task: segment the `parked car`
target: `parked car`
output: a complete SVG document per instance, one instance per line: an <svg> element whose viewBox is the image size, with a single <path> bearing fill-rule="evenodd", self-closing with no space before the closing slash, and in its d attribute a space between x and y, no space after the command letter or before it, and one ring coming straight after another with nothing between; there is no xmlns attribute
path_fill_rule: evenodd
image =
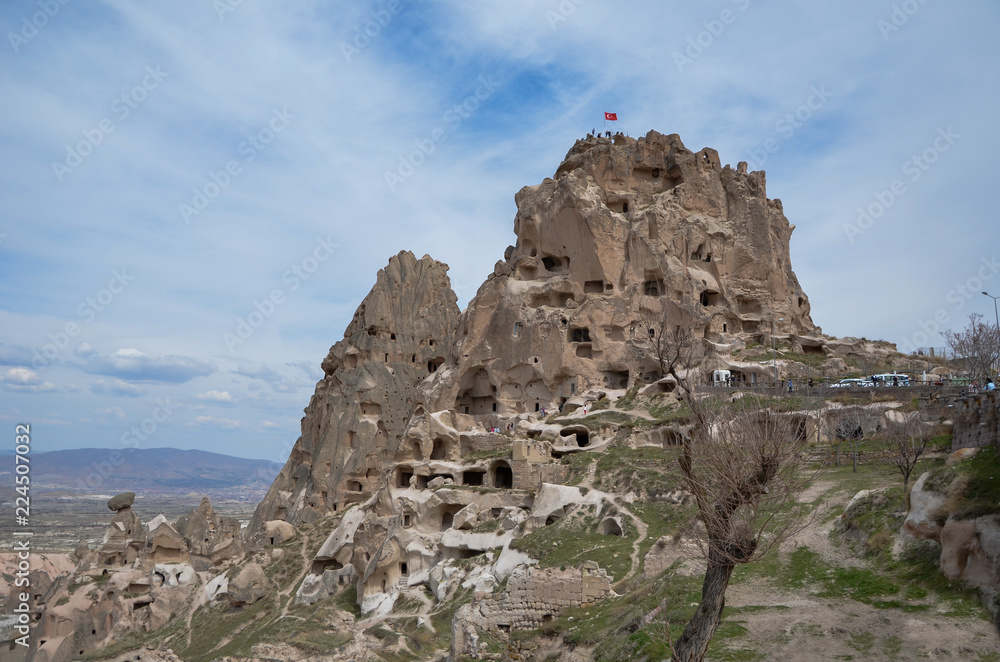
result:
<svg viewBox="0 0 1000 662"><path fill-rule="evenodd" d="M835 383L831 384L831 387L869 387L873 385L872 381L858 378L848 378L846 379L842 379Z"/></svg>

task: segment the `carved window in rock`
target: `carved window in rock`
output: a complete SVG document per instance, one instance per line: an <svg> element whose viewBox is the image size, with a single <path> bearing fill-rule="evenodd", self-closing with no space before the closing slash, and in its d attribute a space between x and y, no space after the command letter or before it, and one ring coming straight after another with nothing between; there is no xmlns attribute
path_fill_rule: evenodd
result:
<svg viewBox="0 0 1000 662"><path fill-rule="evenodd" d="M509 489L513 487L513 472L509 464L504 461L499 461L493 465L491 472L492 483L494 488Z"/></svg>
<svg viewBox="0 0 1000 662"><path fill-rule="evenodd" d="M661 296L666 294L665 284L662 278L662 276L655 272L647 272L643 284L643 294L649 296Z"/></svg>
<svg viewBox="0 0 1000 662"><path fill-rule="evenodd" d="M430 457L431 460L447 460L447 442L442 439L435 439Z"/></svg>

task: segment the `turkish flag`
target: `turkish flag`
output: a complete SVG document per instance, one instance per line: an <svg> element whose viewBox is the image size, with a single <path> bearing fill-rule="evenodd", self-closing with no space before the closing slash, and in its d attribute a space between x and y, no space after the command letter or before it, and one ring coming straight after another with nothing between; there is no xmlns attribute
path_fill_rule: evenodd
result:
<svg viewBox="0 0 1000 662"><path fill-rule="evenodd" d="M608 121L617 121L617 114L615 113L611 113L605 112L605 120Z"/></svg>

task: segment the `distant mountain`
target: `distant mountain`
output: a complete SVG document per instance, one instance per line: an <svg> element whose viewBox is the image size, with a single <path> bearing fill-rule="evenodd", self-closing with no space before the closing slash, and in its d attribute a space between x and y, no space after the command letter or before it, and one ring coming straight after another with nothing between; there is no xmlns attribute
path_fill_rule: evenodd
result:
<svg viewBox="0 0 1000 662"><path fill-rule="evenodd" d="M115 494L123 491L173 493L196 492L238 498L258 498L270 486L281 467L277 463L235 457L203 451L168 448L138 449L105 449L89 448L30 454L31 489L70 490L78 492ZM0 489L14 486L13 465L0 468Z"/></svg>

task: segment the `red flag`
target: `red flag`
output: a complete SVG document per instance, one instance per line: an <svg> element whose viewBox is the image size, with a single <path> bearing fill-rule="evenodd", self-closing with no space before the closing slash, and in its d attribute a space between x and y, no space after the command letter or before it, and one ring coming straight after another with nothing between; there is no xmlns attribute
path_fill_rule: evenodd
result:
<svg viewBox="0 0 1000 662"><path fill-rule="evenodd" d="M618 114L614 113L605 112L605 120L608 121L617 121L617 115Z"/></svg>

